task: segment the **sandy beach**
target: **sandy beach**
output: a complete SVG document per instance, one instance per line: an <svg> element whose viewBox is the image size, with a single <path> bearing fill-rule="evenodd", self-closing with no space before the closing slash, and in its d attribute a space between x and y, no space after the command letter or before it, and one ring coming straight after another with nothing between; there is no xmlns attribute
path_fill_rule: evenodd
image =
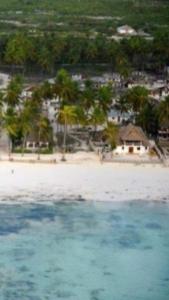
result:
<svg viewBox="0 0 169 300"><path fill-rule="evenodd" d="M169 200L169 169L161 165L142 164L138 165L134 164L106 163L101 164L97 158L93 159L89 158L82 161L76 157L76 161L73 159L63 163L49 164L45 164L10 162L0 162L0 201L10 202L13 201L41 201L71 199L103 201L115 201L138 200Z"/></svg>

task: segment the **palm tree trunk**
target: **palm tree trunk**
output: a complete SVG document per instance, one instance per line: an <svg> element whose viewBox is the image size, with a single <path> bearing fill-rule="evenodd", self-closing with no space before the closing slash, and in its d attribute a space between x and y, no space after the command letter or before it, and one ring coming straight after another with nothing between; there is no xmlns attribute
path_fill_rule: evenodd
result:
<svg viewBox="0 0 169 300"><path fill-rule="evenodd" d="M9 142L8 144L9 150L8 151L9 161L11 158L11 149L12 151L11 146L11 140L9 136L8 138Z"/></svg>
<svg viewBox="0 0 169 300"><path fill-rule="evenodd" d="M24 152L25 148L25 145L27 136L26 133L24 137L23 137L22 150L22 156L24 156L25 150Z"/></svg>
<svg viewBox="0 0 169 300"><path fill-rule="evenodd" d="M37 159L40 160L40 139L41 133L39 128L38 137L38 154Z"/></svg>
<svg viewBox="0 0 169 300"><path fill-rule="evenodd" d="M63 144L63 148L62 161L63 161L67 160L65 159L66 145L67 130L67 126L66 117L65 120L64 125L64 129Z"/></svg>

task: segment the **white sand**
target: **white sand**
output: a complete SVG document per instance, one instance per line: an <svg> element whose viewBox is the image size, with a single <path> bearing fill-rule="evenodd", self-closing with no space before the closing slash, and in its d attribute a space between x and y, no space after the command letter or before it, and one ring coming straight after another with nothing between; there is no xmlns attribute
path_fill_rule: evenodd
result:
<svg viewBox="0 0 169 300"><path fill-rule="evenodd" d="M112 201L135 200L169 200L169 168L166 168L160 165L139 165L111 163L101 164L96 161L94 162L88 162L81 164L69 164L65 163L61 164L31 164L25 163L3 162L0 163L0 201L16 201L59 200L63 198L71 198L73 199L80 196L87 200Z"/></svg>

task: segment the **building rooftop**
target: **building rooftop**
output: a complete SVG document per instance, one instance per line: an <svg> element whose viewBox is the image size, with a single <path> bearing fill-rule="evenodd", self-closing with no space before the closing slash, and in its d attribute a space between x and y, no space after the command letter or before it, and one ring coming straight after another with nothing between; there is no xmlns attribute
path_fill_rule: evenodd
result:
<svg viewBox="0 0 169 300"><path fill-rule="evenodd" d="M136 126L132 124L129 124L129 125L121 127L119 133L119 143L122 143L128 141L134 141L132 142L140 141L142 142L144 146L148 146L149 144L148 138L146 136L141 127Z"/></svg>

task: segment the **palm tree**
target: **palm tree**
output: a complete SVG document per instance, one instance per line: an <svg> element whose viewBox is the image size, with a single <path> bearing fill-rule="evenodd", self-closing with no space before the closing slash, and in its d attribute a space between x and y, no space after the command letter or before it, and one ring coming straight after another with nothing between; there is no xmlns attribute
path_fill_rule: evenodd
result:
<svg viewBox="0 0 169 300"><path fill-rule="evenodd" d="M95 135L97 131L97 126L100 125L104 124L106 120L106 115L104 111L97 105L95 105L92 109L91 115L90 116L89 123L94 126L94 131Z"/></svg>
<svg viewBox="0 0 169 300"><path fill-rule="evenodd" d="M65 161L66 144L67 132L67 126L76 122L77 115L76 114L76 110L75 106L65 105L60 110L58 116L58 120L60 123L64 125L64 129L63 142L63 153L62 160Z"/></svg>
<svg viewBox="0 0 169 300"><path fill-rule="evenodd" d="M90 111L95 104L96 98L96 93L93 86L93 82L90 80L86 80L85 83L85 87L80 96L80 106L83 107L86 115L86 120L87 118L88 120Z"/></svg>
<svg viewBox="0 0 169 300"><path fill-rule="evenodd" d="M36 86L33 91L31 98L31 101L32 105L38 109L41 109L42 108L43 100L43 92L40 86Z"/></svg>
<svg viewBox="0 0 169 300"><path fill-rule="evenodd" d="M24 150L27 137L31 132L33 128L34 121L35 115L34 116L32 107L33 108L31 104L32 104L30 100L26 100L23 105L23 108L21 112L20 113L20 123L22 135L22 155L24 155Z"/></svg>
<svg viewBox="0 0 169 300"><path fill-rule="evenodd" d="M2 112L3 104L4 94L1 90L0 92L0 127L1 129L2 121Z"/></svg>
<svg viewBox="0 0 169 300"><path fill-rule="evenodd" d="M53 39L52 37L51 45L52 51L52 55L54 59L54 62L59 63L57 62L61 62L61 58L63 54L66 44L66 43L65 39L61 36L56 35L56 37L55 35Z"/></svg>
<svg viewBox="0 0 169 300"><path fill-rule="evenodd" d="M132 109L136 114L140 112L148 102L148 90L144 87L140 86L136 86L132 88L127 90L123 95L123 96L127 103L129 103L129 104Z"/></svg>
<svg viewBox="0 0 169 300"><path fill-rule="evenodd" d="M4 56L5 61L13 66L16 65L22 66L23 67L28 59L31 59L33 55L34 51L33 46L32 39L20 32L21 33L17 33L13 36L9 38L7 43L6 45L5 54L5 58ZM24 72L24 67L23 70Z"/></svg>
<svg viewBox="0 0 169 300"><path fill-rule="evenodd" d="M116 103L116 107L120 112L122 116L123 114L124 113L128 112L130 108L129 103L127 98L126 100L126 95L124 94L123 93L117 101Z"/></svg>
<svg viewBox="0 0 169 300"><path fill-rule="evenodd" d="M40 87L40 97L42 97L43 102L46 106L46 110L47 108L47 102L48 100L52 100L54 97L53 91L53 87L51 83L47 81L45 81Z"/></svg>
<svg viewBox="0 0 169 300"><path fill-rule="evenodd" d="M40 160L40 143L41 139L48 139L48 140L50 139L51 129L50 124L49 126L49 121L42 113L39 117L38 121L36 123L37 130L38 136L38 146L39 144L38 151L38 160Z"/></svg>
<svg viewBox="0 0 169 300"><path fill-rule="evenodd" d="M72 80L69 74L66 70L62 69L57 73L57 74L55 82L53 88L53 93L57 98L58 96L63 105L64 104L68 105L74 103L76 102L78 90L77 84L73 81Z"/></svg>
<svg viewBox="0 0 169 300"><path fill-rule="evenodd" d="M94 41L90 39L88 39L87 45L85 49L85 55L87 62L90 61L88 62L92 62L96 61L97 55L98 55L98 51L95 41Z"/></svg>
<svg viewBox="0 0 169 300"><path fill-rule="evenodd" d="M42 47L39 47L38 55L37 59L38 57L38 63L40 67L41 67L43 71L48 71L46 72L52 73L53 69L53 67L54 59L53 59L51 51L49 50L47 46L43 45Z"/></svg>
<svg viewBox="0 0 169 300"><path fill-rule="evenodd" d="M53 94L52 85L51 86L50 82L46 81L41 85L40 90L41 88L41 95L44 100L48 100L53 98Z"/></svg>
<svg viewBox="0 0 169 300"><path fill-rule="evenodd" d="M3 126L7 132L9 140L9 156L10 158L11 150L11 142L17 135L19 127L19 120L15 110L13 108L9 107L6 111L4 115L3 116Z"/></svg>
<svg viewBox="0 0 169 300"><path fill-rule="evenodd" d="M158 117L160 125L160 126L169 127L169 96L167 96L164 101L161 102L158 109Z"/></svg>
<svg viewBox="0 0 169 300"><path fill-rule="evenodd" d="M116 57L116 63L115 61L116 67L116 69L119 74L120 74L121 78L121 81L123 77L123 79L127 79L131 73L131 66L129 62L127 57L124 56L124 53L119 52Z"/></svg>
<svg viewBox="0 0 169 300"><path fill-rule="evenodd" d="M81 95L81 104L84 108L86 110L87 116L89 112L89 111L93 106L95 103L95 99L96 97L92 81L88 80L85 81L85 86L84 90Z"/></svg>
<svg viewBox="0 0 169 300"><path fill-rule="evenodd" d="M23 81L21 76L16 76L12 78L7 87L6 94L4 98L4 101L9 105L13 107L14 106L18 105L20 101L20 97L22 92L23 85Z"/></svg>
<svg viewBox="0 0 169 300"><path fill-rule="evenodd" d="M88 123L88 117L84 108L82 107L84 106L77 105L75 107L74 105L76 117L75 119L75 123L80 125L83 126L87 125Z"/></svg>
<svg viewBox="0 0 169 300"><path fill-rule="evenodd" d="M112 89L110 85L106 85L108 86L102 86L98 89L97 98L99 102L99 106L103 111L106 115L107 115L107 114L110 109L112 103L112 99L113 93Z"/></svg>
<svg viewBox="0 0 169 300"><path fill-rule="evenodd" d="M117 141L118 129L118 128L114 123L110 122L108 122L106 127L103 132L103 138L105 138L111 146L112 149L115 149Z"/></svg>

